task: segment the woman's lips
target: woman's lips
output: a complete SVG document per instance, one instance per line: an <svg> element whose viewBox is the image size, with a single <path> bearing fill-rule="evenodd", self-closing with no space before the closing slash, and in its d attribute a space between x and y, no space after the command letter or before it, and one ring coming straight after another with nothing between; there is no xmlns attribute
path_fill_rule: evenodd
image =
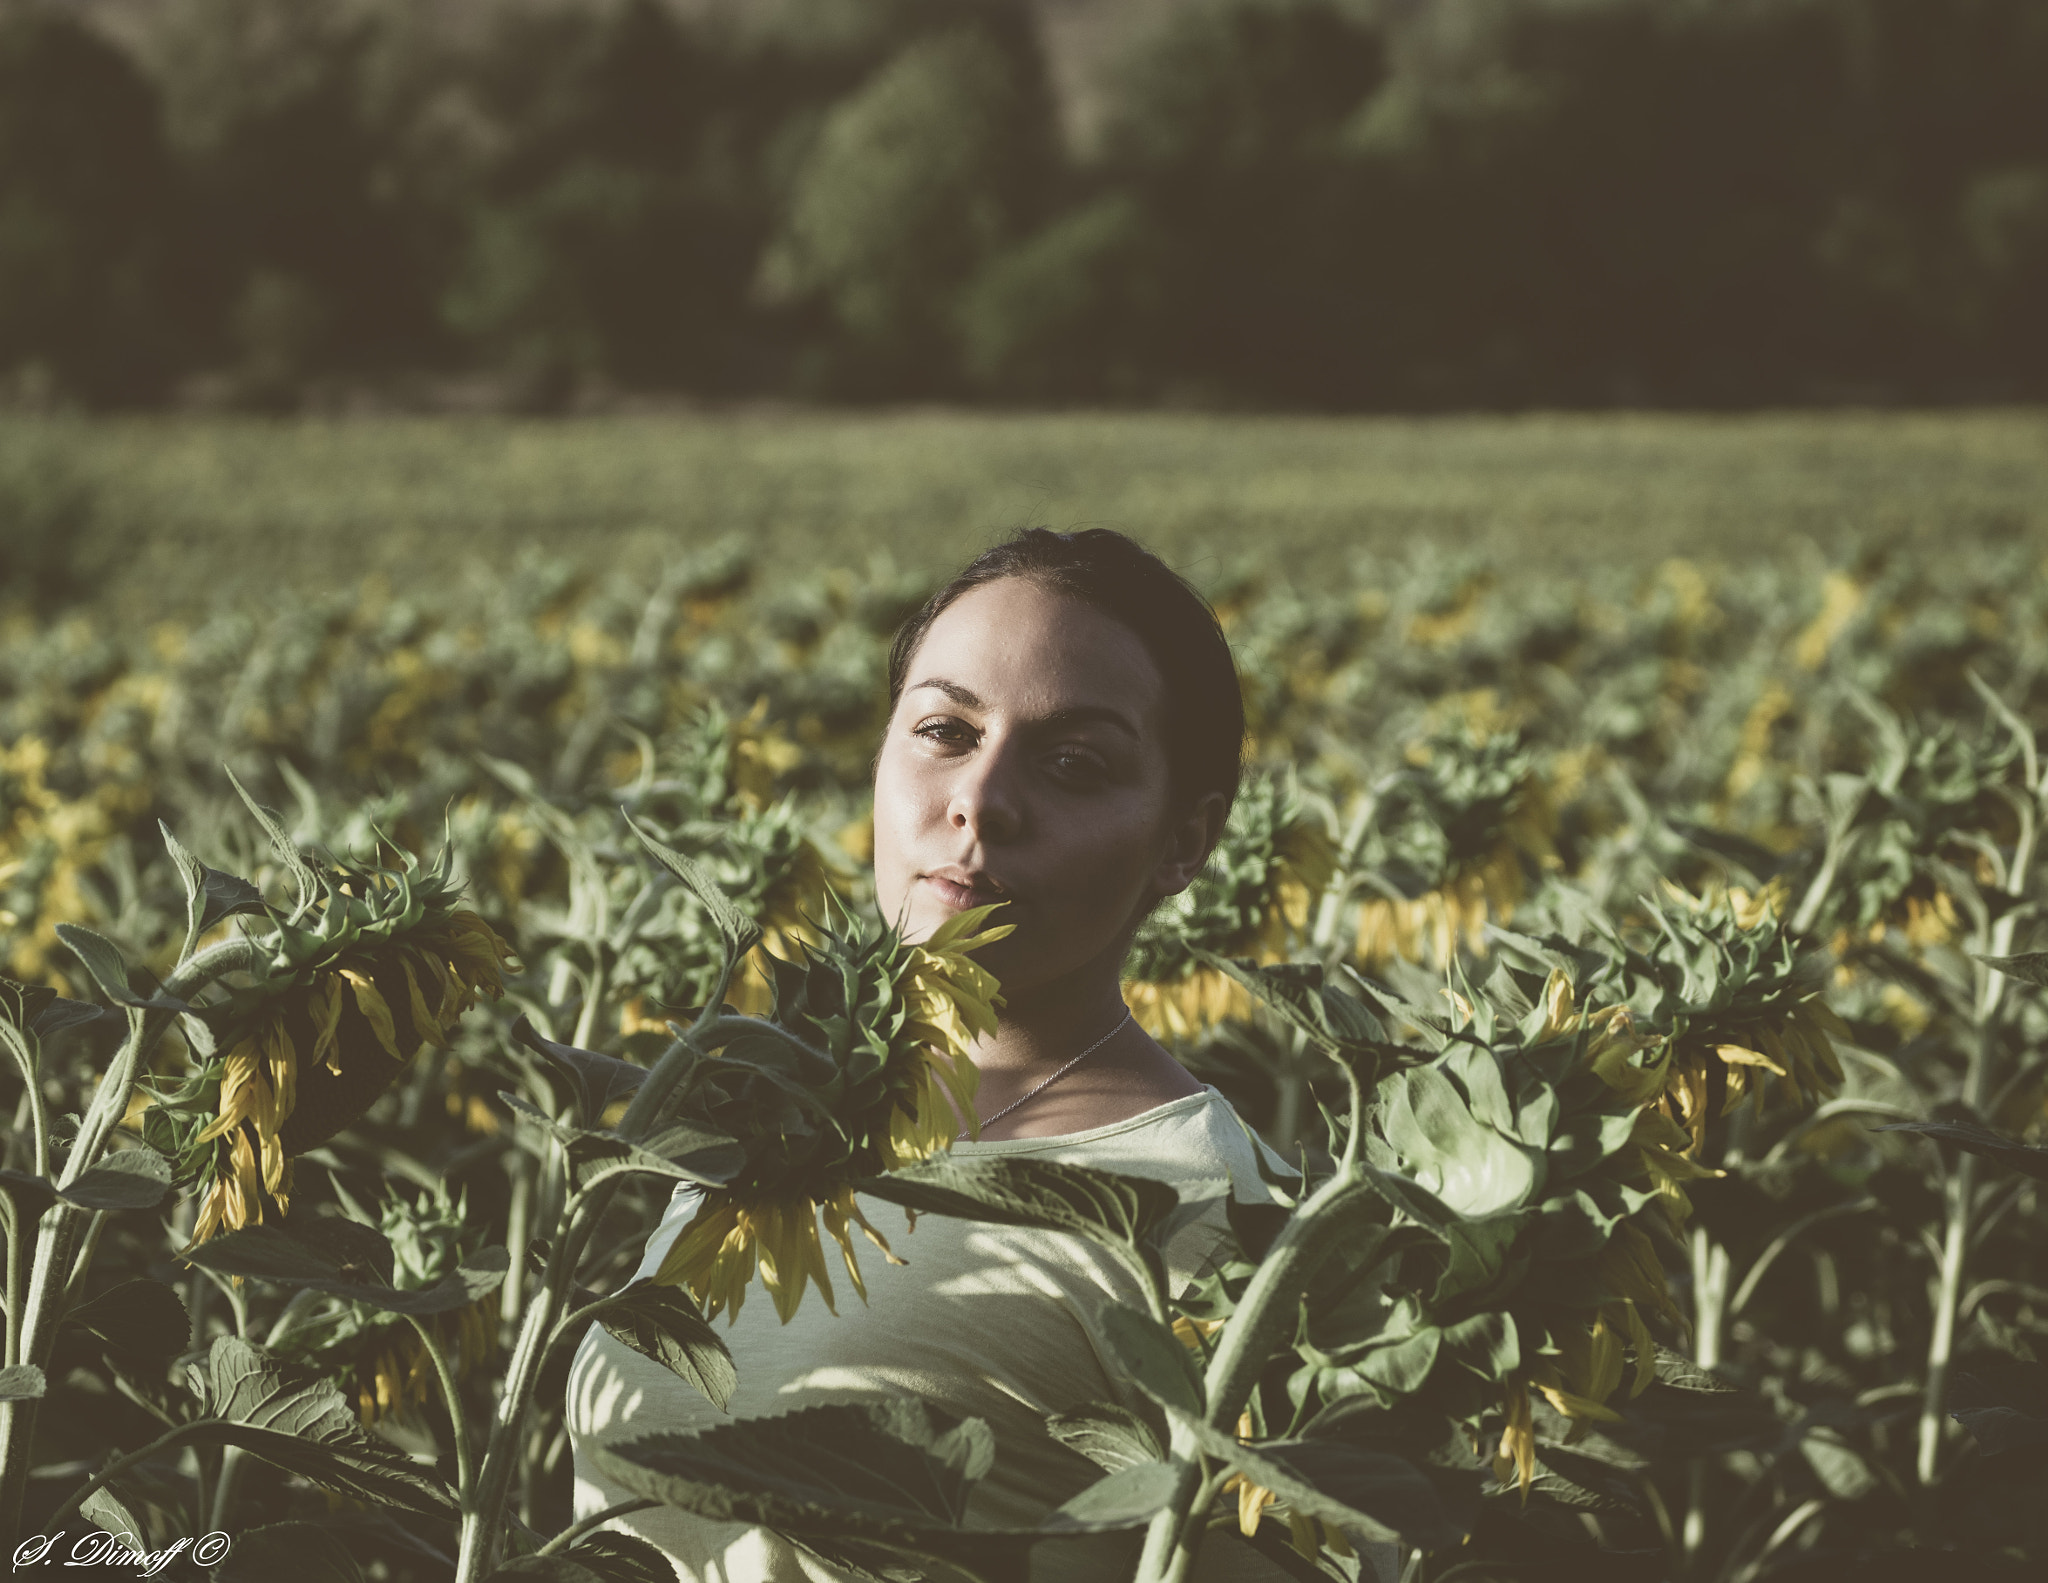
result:
<svg viewBox="0 0 2048 1583"><path fill-rule="evenodd" d="M921 883L952 910L961 911L1009 899L1006 894L984 879L969 881L959 877L936 873L921 875Z"/></svg>

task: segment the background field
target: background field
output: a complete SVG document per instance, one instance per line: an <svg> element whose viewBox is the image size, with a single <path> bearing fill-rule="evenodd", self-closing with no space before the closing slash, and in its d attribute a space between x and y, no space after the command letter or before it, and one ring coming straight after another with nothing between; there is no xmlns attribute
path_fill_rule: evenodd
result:
<svg viewBox="0 0 2048 1583"><path fill-rule="evenodd" d="M1868 537L1901 535L1945 546L2048 529L2048 412L2020 409L1973 413L1810 413L1728 417L1637 414L1412 419L1247 417L1165 413L1010 416L954 411L652 413L559 421L496 418L8 420L0 431L0 550L48 562L49 577L127 612L194 613L224 600L335 592L374 571L399 584L444 581L527 550L568 557L590 570L648 573L682 549L736 534L769 565L853 564L886 551L903 571L928 575L1013 524L1118 526L1212 579L1249 556L1265 571L1309 578L1367 554L1435 548L1514 567L1651 566L1665 557L1843 556Z"/></svg>
<svg viewBox="0 0 2048 1583"><path fill-rule="evenodd" d="M1690 1229L1661 1243L1675 1320L1659 1337L1737 1393L1650 1386L1595 1436L1539 1414L1540 1495L1475 1505L1470 1544L1429 1544L1424 1582L1554 1575L1648 1583L1833 1583L1845 1576L2033 1578L2048 1547L2048 1278L2039 1183L1874 1123L1966 1118L2034 1146L2048 1129L2048 996L1980 964L2044 944L2042 729L2048 725L2048 413L1387 419L726 410L540 419L16 419L0 425L0 517L9 564L0 664L0 971L77 996L93 992L59 926L90 927L140 970L171 972L187 919L163 827L214 866L281 884L228 768L310 849L450 848L475 906L520 952L504 1004L462 1022L452 1051L420 1053L357 1121L301 1157L290 1220L373 1202L424 1284L467 1249L524 1249L548 1217L539 1161L496 1094L548 1095L506 1035L515 1009L569 1042L646 1060L648 1009L700 1004L718 964L702 913L620 842L620 803L639 808L763 920L800 918L831 871L863 907L869 778L895 624L969 548L1017 521L1116 524L1155 543L1221 598L1246 687L1258 767L1232 853L1135 958L1130 993L1188 1061L1281 1144L1302 1137L1331 1091L1272 1020L1207 996L1191 944L1346 963L1433 1006L1450 969L1479 976L1504 959L1489 925L1568 937L1597 923L1650 953L1678 908L1717 936L1713 984L1755 994L1757 952L1811 951L1808 972L1762 979L1841 1018L1840 1073L1725 1116L1712 1073L1692 1152L1729 1175L1693 1183ZM155 1305L130 1353L50 1352L51 1404L16 1449L35 1523L107 1448L148 1445L184 1355L243 1323L269 1334L285 1299L268 1286L242 1308L177 1258L223 1168L198 1133L225 1093L218 1060L167 1043L144 1143L186 1163L165 1217L110 1222L83 1294ZM388 1441L451 1473L455 1423L488 1415L531 1287L518 1274L463 1321L461 1413L444 1416L397 1319L349 1299L291 1347ZM115 1485L152 1537L310 1520L382 1583L448 1578L449 1527L381 1511L342 1512L276 1469L166 1453L125 1465ZM569 1519L561 1387L545 1379L513 1510L542 1534ZM582 1284L616 1287L656 1209L648 1198L617 1205ZM82 1107L102 1053L73 1038L38 1078L49 1117ZM1286 911L1291 857L1342 843L1327 906ZM1661 988L1580 984L1680 1039ZM1459 1447L1499 1444L1509 1395L1459 1407ZM7 1170L32 1167L25 1089L13 1085ZM1775 1060L1766 1024L1711 1047Z"/></svg>

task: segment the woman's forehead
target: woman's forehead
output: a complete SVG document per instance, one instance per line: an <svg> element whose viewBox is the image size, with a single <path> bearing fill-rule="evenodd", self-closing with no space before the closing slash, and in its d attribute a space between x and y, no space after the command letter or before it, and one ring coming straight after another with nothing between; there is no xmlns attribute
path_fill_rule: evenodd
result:
<svg viewBox="0 0 2048 1583"><path fill-rule="evenodd" d="M1156 729L1164 697L1164 680L1141 640L1129 627L1091 604L1023 578L1007 578L967 591L935 618L913 656L906 679L906 692L935 684L962 704L961 691L974 697L976 707L1034 717L1101 710L1122 714L1138 726Z"/></svg>

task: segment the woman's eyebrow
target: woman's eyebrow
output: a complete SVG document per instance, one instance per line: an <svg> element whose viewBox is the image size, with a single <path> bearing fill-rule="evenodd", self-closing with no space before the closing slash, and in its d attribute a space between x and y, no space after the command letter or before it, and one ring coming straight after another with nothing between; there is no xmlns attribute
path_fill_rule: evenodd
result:
<svg viewBox="0 0 2048 1583"><path fill-rule="evenodd" d="M1139 739L1143 733L1125 714L1107 705L1077 705L1056 711L1032 723L1040 727L1058 727L1090 722L1101 722L1116 726L1134 739ZM946 679L934 677L917 682L911 690L932 689L940 692L964 708L981 709L986 707L983 700L970 689Z"/></svg>
<svg viewBox="0 0 2048 1583"><path fill-rule="evenodd" d="M977 709L984 707L982 699L965 686L935 676L919 682L911 690L931 689L939 691L963 707Z"/></svg>
<svg viewBox="0 0 2048 1583"><path fill-rule="evenodd" d="M1103 722L1118 727L1135 740L1142 737L1138 727L1121 712L1107 705L1079 705L1056 711L1035 723L1044 727L1058 727L1091 722Z"/></svg>

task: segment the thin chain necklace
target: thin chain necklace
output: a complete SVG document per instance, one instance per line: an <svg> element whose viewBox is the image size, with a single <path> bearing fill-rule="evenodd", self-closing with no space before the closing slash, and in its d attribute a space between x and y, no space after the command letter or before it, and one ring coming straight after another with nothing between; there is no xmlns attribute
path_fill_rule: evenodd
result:
<svg viewBox="0 0 2048 1583"><path fill-rule="evenodd" d="M1083 1050L1015 1101L980 1121L978 1126L985 1128L1018 1108L1056 1082L1088 1056L1110 1041L1134 1016L1127 1007L1124 1017L1117 1022L1108 1033ZM955 1141L969 1141L971 1128L959 1133Z"/></svg>

